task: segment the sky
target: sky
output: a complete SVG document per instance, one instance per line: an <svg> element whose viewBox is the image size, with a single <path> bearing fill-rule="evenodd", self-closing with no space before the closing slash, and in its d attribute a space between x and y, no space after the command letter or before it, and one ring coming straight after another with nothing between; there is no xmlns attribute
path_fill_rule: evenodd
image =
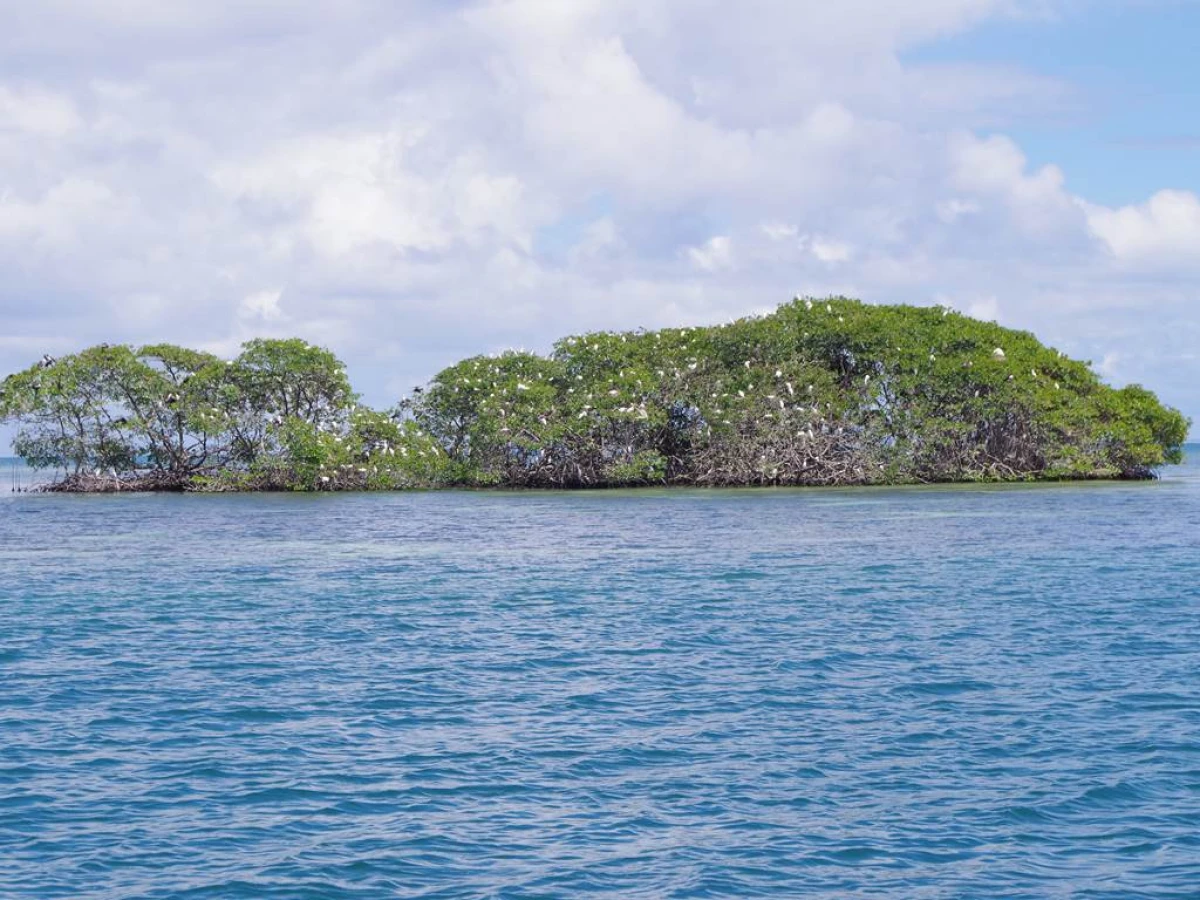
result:
<svg viewBox="0 0 1200 900"><path fill-rule="evenodd" d="M513 347L545 351L558 336L586 330L714 323L769 310L794 296L840 294L878 303L942 304L1022 330L1093 364L1111 384L1141 383L1200 421L1200 58L1200 0L744 0L736 4L706 0L208 0L205 4L164 0L0 1L0 374L96 343L176 342L230 356L251 336L298 336L335 350L367 403L386 407L457 358Z"/></svg>

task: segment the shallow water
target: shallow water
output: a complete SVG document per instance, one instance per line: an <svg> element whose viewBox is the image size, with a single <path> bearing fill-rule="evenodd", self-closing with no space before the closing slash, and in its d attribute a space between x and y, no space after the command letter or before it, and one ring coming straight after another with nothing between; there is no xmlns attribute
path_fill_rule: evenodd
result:
<svg viewBox="0 0 1200 900"><path fill-rule="evenodd" d="M1195 897L1200 878L1200 470L1188 465L1156 483L997 488L296 496L0 496L0 894L6 898L473 897Z"/></svg>

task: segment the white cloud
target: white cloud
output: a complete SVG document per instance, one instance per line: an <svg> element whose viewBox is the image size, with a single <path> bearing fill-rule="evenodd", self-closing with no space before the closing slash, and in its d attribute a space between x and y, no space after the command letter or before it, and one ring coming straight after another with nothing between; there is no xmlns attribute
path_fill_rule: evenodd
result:
<svg viewBox="0 0 1200 900"><path fill-rule="evenodd" d="M798 238L799 234L798 227L792 224L780 222L764 222L760 227L764 235L773 241L794 240Z"/></svg>
<svg viewBox="0 0 1200 900"><path fill-rule="evenodd" d="M0 240L22 241L28 249L48 248L65 249L76 243L88 240L91 234L111 225L119 212L113 192L105 185L84 177L69 177L50 188L42 196L29 200L13 199L11 192L6 192L0 206Z"/></svg>
<svg viewBox="0 0 1200 900"><path fill-rule="evenodd" d="M282 289L260 291L247 295L242 301L239 311L239 315L246 320L260 320L264 322L272 322L280 319L284 316L279 304L282 293Z"/></svg>
<svg viewBox="0 0 1200 900"><path fill-rule="evenodd" d="M937 214L939 219L949 224L954 222L963 217L972 215L981 211L981 206L977 202L955 198L939 202L937 206Z"/></svg>
<svg viewBox="0 0 1200 900"><path fill-rule="evenodd" d="M993 295L966 294L961 296L952 296L938 293L933 299L936 306L957 310L969 316L985 321L998 321L1000 317L1000 305L997 297Z"/></svg>
<svg viewBox="0 0 1200 900"><path fill-rule="evenodd" d="M80 118L70 98L39 87L16 87L0 85L0 131L13 130L43 137L61 138L80 126Z"/></svg>
<svg viewBox="0 0 1200 900"><path fill-rule="evenodd" d="M568 260L573 264L581 264L608 257L626 248L613 219L607 216L589 223L585 229L582 239L571 248Z"/></svg>
<svg viewBox="0 0 1200 900"><path fill-rule="evenodd" d="M1112 209L1085 203L1089 229L1102 241L1118 261L1134 265L1169 266L1180 265L1200 269L1200 198L1187 191L1165 190L1157 193L1143 204Z"/></svg>
<svg viewBox="0 0 1200 900"><path fill-rule="evenodd" d="M1064 188L1064 175L1058 167L1049 164L1031 172L1027 172L1027 159L1013 140L1001 135L980 138L967 134L957 134L950 141L950 184L956 189L974 196L973 205L989 200L1003 205L1010 215L1013 223L1022 231L1040 236L1067 227L1078 229L1081 219L1077 205ZM957 206L959 212L971 211L972 200L968 200L966 205Z"/></svg>
<svg viewBox="0 0 1200 900"><path fill-rule="evenodd" d="M846 293L872 300L926 303L951 296L959 308L1030 329L1085 357L1121 352L1122 372L1193 398L1196 367L1177 358L1200 338L1193 313L1198 216L1194 194L1164 192L1139 205L1107 210L1072 194L1059 167L1033 165L1003 126L1073 102L1070 89L1041 75L987 66L932 67L905 62L904 49L1027 9L1045 0L914 0L906 4L748 0L735 11L715 0L462 0L368 0L185 4L46 0L13 8L0 35L0 53L14 62L0 79L0 306L6 326L29 340L0 342L0 371L71 343L166 339L229 350L256 333L293 333L331 346L350 363L370 402L382 404L460 356L505 346L544 347L566 330L720 321L806 293ZM1151 306L1177 320L1169 348L1141 311Z"/></svg>
<svg viewBox="0 0 1200 900"><path fill-rule="evenodd" d="M853 248L848 244L844 242L822 237L812 237L808 242L812 255L821 262L831 264L848 262L853 255Z"/></svg>
<svg viewBox="0 0 1200 900"><path fill-rule="evenodd" d="M1096 370L1102 375L1109 378L1114 377L1119 371L1122 359L1122 355L1114 351L1105 354L1102 360L1096 364Z"/></svg>
<svg viewBox="0 0 1200 900"><path fill-rule="evenodd" d="M721 235L712 237L703 246L688 248L688 255L695 266L707 272L714 272L732 267L733 263L732 242L728 236Z"/></svg>

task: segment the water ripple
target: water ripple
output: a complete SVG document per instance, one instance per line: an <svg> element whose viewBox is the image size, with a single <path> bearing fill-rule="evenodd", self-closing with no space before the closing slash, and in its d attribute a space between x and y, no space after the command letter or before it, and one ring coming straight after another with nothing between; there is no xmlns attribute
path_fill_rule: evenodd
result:
<svg viewBox="0 0 1200 900"><path fill-rule="evenodd" d="M7 497L0 506L0 891L5 898L748 897L1195 897L1200 870L1200 478L1154 484L1015 490L681 492L290 497Z"/></svg>

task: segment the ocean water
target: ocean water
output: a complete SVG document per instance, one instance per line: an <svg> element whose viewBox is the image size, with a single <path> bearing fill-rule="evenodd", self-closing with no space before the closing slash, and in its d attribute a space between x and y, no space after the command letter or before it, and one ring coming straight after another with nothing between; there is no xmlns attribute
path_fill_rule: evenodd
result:
<svg viewBox="0 0 1200 900"><path fill-rule="evenodd" d="M271 496L0 496L0 896L7 898L672 898L676 897L1117 898L1200 897L1200 468L1173 468L1157 483L988 488Z"/></svg>
<svg viewBox="0 0 1200 900"><path fill-rule="evenodd" d="M57 474L51 470L38 470L32 469L25 465L23 461L17 458L0 456L0 497L6 494L16 492L22 492L53 481Z"/></svg>

